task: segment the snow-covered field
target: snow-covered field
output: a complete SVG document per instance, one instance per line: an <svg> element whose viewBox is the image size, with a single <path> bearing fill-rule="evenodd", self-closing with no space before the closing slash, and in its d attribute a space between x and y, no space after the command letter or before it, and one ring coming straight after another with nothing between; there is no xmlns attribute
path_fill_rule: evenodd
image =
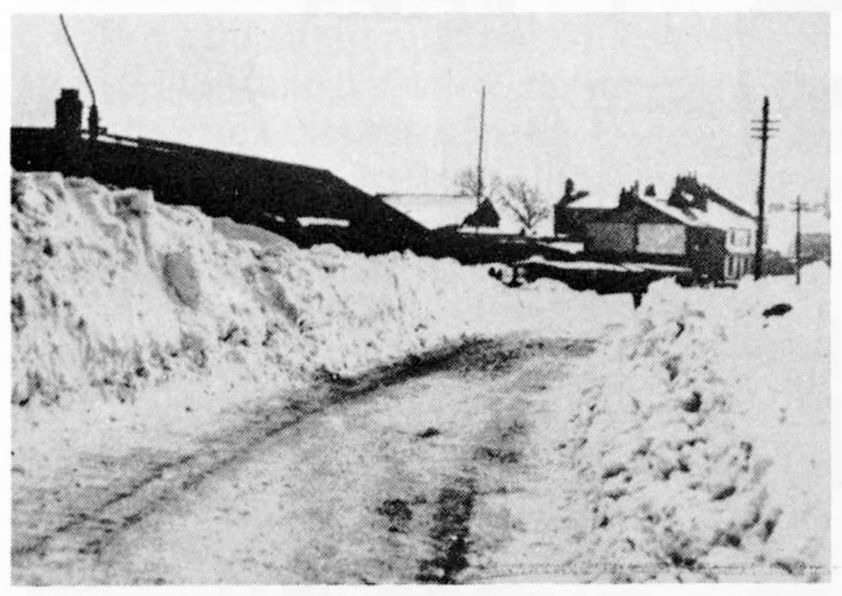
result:
<svg viewBox="0 0 842 596"><path fill-rule="evenodd" d="M374 366L473 337L512 334L603 338L598 353L582 360L565 383L564 399L576 399L576 415L561 424L588 511L593 511L592 529L578 547L595 562L592 580L757 579L828 579L830 505L829 272L822 263L805 270L800 288L789 278L746 281L737 289L681 289L669 280L654 284L637 312L628 296L602 297L543 281L513 290L490 278L484 268L402 254L366 257L324 246L303 251L280 237L226 220L214 221L192 208L158 205L149 192L108 189L90 180L66 179L57 174L14 174L12 179L13 477L17 486L47 486L68 481L64 474L84 452L119 457L141 446L175 450L261 400L279 399L317 374L352 376Z"/></svg>

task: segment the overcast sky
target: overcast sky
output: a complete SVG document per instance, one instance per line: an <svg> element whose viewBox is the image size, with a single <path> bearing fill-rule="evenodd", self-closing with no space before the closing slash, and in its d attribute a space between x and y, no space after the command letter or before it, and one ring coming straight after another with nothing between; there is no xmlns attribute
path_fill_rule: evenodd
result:
<svg viewBox="0 0 842 596"><path fill-rule="evenodd" d="M829 17L821 14L684 14L422 15L323 15L95 16L67 15L68 22L97 93L102 122L111 132L183 142L327 168L368 192L450 192L456 172L476 164L480 85L488 86L485 170L505 176L522 176L540 187L549 200L556 201L568 176L601 201L613 202L623 185L654 182L660 194L666 194L676 174L695 171L701 180L743 205L754 203L758 175L759 143L751 138L750 119L759 117L763 95L770 96L773 116L783 119L769 150L768 201L790 202L799 193L808 201L819 201L830 184ZM60 87L85 87L55 16L16 16L12 24L12 120L19 125L52 125L54 100Z"/></svg>

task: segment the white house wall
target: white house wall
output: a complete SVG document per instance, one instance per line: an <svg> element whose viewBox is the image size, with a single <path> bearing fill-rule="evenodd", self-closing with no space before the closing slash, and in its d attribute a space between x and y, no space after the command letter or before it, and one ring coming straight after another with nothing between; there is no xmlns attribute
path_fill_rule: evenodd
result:
<svg viewBox="0 0 842 596"><path fill-rule="evenodd" d="M746 226L745 228L732 228L727 231L726 242L726 251L733 253L751 254L754 250L754 240L755 230Z"/></svg>
<svg viewBox="0 0 842 596"><path fill-rule="evenodd" d="M637 251L641 253L671 255L684 255L686 246L686 230L684 226L679 224L670 224L644 223L638 225L638 240Z"/></svg>

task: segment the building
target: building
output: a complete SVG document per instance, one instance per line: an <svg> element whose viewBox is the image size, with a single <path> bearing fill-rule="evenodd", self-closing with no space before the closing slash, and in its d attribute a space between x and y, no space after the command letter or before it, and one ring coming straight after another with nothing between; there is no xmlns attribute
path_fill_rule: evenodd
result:
<svg viewBox="0 0 842 596"><path fill-rule="evenodd" d="M556 230L583 238L585 254L628 261L656 263L686 267L692 271L693 282L700 283L734 281L752 270L756 224L754 215L723 197L706 185L699 183L694 176L679 176L671 193L666 199L657 197L652 192L641 195L637 184L621 191L619 205L609 209L577 209L574 203L556 209L557 217L560 211L565 219L556 223Z"/></svg>
<svg viewBox="0 0 842 596"><path fill-rule="evenodd" d="M527 234L522 223L512 211L501 203L487 197L478 203L476 197L465 195L427 194L383 194L375 196L386 205L412 221L425 231L426 239L424 245L414 250L420 254L436 257L452 257L464 263L513 263L534 256L564 260L573 258L570 243L553 241Z"/></svg>
<svg viewBox="0 0 842 596"><path fill-rule="evenodd" d="M87 131L82 128L82 103L76 90L64 89L55 104L56 121L54 128L15 127L11 128L11 165L17 171L57 171L69 176L91 177L104 184L153 190L157 202L196 206L211 217L229 217L239 223L256 225L287 237L302 247L331 242L344 249L370 254L411 248L422 252L427 231L413 220L327 170L227 152L144 138L133 138L109 133L95 125Z"/></svg>
<svg viewBox="0 0 842 596"><path fill-rule="evenodd" d="M524 226L509 209L488 197L479 202L476 197L467 195L433 194L378 194L377 198L415 222L429 232L456 232L467 235L482 234L486 235L507 236L524 235Z"/></svg>
<svg viewBox="0 0 842 596"><path fill-rule="evenodd" d="M475 197L463 195L429 194L380 194L375 196L392 208L406 216L429 232L448 230L455 231L466 225L495 228L500 224L500 216L488 198L479 203Z"/></svg>
<svg viewBox="0 0 842 596"><path fill-rule="evenodd" d="M829 265L831 261L831 237L829 232L804 232L801 234L800 255L799 257L802 264L806 264L817 261L823 261ZM794 244L790 248L790 253L794 261L796 253Z"/></svg>

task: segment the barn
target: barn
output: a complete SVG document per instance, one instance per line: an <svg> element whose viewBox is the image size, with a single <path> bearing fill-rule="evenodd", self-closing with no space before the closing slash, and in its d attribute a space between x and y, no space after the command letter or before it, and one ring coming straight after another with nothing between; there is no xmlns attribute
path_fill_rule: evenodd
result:
<svg viewBox="0 0 842 596"><path fill-rule="evenodd" d="M56 122L54 128L12 127L11 132L11 162L14 169L20 171L57 171L66 175L95 178L101 183L152 190L161 203L198 206L206 214L215 217L228 217L240 223L256 225L287 237L303 247L330 242L344 249L369 254L423 247L427 236L425 228L402 213L324 169L145 138L133 138L97 130L93 133L82 129L82 105L76 89L64 89L56 102Z"/></svg>

